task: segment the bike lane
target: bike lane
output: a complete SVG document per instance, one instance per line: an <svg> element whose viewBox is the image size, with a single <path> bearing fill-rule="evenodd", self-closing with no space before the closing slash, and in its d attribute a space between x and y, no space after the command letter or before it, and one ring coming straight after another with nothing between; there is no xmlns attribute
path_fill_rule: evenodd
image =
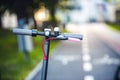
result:
<svg viewBox="0 0 120 80"><path fill-rule="evenodd" d="M77 28L77 32L84 35L84 40L78 43L69 41L61 41L61 42L57 49L55 50L50 58L49 63L48 69L48 73L47 80L114 80L114 78L116 70L120 63L120 58L118 54L118 52L116 52L116 50L109 45L108 45L107 41L105 41L100 35L96 35L99 33L95 30L95 27L87 27L92 25L83 25L79 28ZM37 75L32 79L34 80L40 80L41 78L41 70L40 70ZM96 26L100 26L98 25L93 25ZM107 37L106 39L108 39Z"/></svg>

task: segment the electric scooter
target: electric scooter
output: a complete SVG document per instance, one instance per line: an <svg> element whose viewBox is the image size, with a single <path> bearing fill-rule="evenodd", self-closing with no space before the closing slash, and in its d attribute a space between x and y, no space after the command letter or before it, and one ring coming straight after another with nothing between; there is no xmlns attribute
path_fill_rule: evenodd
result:
<svg viewBox="0 0 120 80"><path fill-rule="evenodd" d="M27 29L18 29L20 28L13 29L13 33L17 35L27 35L35 37L35 36L39 35L40 36L44 36L45 38L45 39L42 44L43 54L44 52L43 62L42 71L41 80L46 80L47 78L47 71L48 67L49 55L50 41L53 40L66 40L79 41L83 39L83 36L78 34L63 33L61 33L60 34L59 29L60 28L56 27L55 26L54 31L50 31L52 30L48 28L45 28L43 32L39 31L36 29L29 30Z"/></svg>

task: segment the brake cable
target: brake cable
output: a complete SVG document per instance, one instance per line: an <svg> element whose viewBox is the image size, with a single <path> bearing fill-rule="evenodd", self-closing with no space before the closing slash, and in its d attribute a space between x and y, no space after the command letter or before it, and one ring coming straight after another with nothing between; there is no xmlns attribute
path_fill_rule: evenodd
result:
<svg viewBox="0 0 120 80"><path fill-rule="evenodd" d="M49 59L48 58L44 49L44 45L46 41L51 40L55 40L57 38L52 38L54 37L43 40L42 44L42 48L44 59L45 60Z"/></svg>

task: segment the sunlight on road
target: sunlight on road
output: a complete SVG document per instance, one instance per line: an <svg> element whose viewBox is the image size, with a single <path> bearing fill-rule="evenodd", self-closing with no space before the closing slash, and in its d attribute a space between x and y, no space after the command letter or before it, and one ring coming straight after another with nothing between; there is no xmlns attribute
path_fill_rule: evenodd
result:
<svg viewBox="0 0 120 80"><path fill-rule="evenodd" d="M96 31L102 32L106 32L106 28L103 27L107 25L103 23L84 23L82 24L67 24L66 26L66 30L67 30L73 33L81 33L86 34L84 33L88 32L86 33L94 31L98 32Z"/></svg>
<svg viewBox="0 0 120 80"><path fill-rule="evenodd" d="M66 26L66 30L67 30L73 33L84 33L84 34L88 31L89 27L88 29L88 24L67 24Z"/></svg>

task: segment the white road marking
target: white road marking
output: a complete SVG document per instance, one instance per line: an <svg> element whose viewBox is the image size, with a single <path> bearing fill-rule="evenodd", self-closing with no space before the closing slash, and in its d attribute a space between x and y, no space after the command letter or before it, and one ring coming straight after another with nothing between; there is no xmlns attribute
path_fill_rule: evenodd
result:
<svg viewBox="0 0 120 80"><path fill-rule="evenodd" d="M113 58L106 54L101 58L98 58L93 60L94 65L95 64L99 64L99 65L103 64L112 65L120 65L120 59Z"/></svg>
<svg viewBox="0 0 120 80"><path fill-rule="evenodd" d="M32 80L42 68L42 62L44 61L42 61L31 71L25 79L26 80Z"/></svg>
<svg viewBox="0 0 120 80"><path fill-rule="evenodd" d="M86 54L85 55L84 53L82 58L84 62L90 61L91 59L90 55Z"/></svg>
<svg viewBox="0 0 120 80"><path fill-rule="evenodd" d="M88 41L88 37L89 27L86 27L88 26L84 24L79 26L82 26L80 27L75 28L72 26L76 26L71 24L69 26L68 24L66 28L70 31L74 33L78 32L79 33L80 32L80 34L83 34L84 38L82 42L82 53L83 67L84 71L87 72L91 71L93 67L92 66L91 61L91 57L89 53L90 51L89 50ZM84 80L94 80L94 77L91 75L86 75L84 78ZM67 60L66 59L65 61L63 57L63 62L61 63L66 64L67 64ZM79 31L80 29L81 31ZM78 26L78 25L77 24L77 26ZM58 60L59 60L59 59L58 58Z"/></svg>
<svg viewBox="0 0 120 80"><path fill-rule="evenodd" d="M73 61L81 59L80 58L80 56L68 55L57 55L54 59L61 62L63 65L67 65L69 62L73 62Z"/></svg>
<svg viewBox="0 0 120 80"><path fill-rule="evenodd" d="M83 50L83 54L89 54L89 50L88 47L84 47Z"/></svg>
<svg viewBox="0 0 120 80"><path fill-rule="evenodd" d="M83 65L83 70L87 72L92 71L92 67L93 68L91 63L89 62L84 62Z"/></svg>
<svg viewBox="0 0 120 80"><path fill-rule="evenodd" d="M94 76L90 75L88 75L84 77L84 80L94 80Z"/></svg>
<svg viewBox="0 0 120 80"><path fill-rule="evenodd" d="M83 42L83 48L88 47L88 43L87 42Z"/></svg>
<svg viewBox="0 0 120 80"><path fill-rule="evenodd" d="M91 56L89 54L89 49L87 36L87 32L84 34L85 38L83 41L82 50L83 48L83 53L82 57L83 61L83 70L86 72L91 72L93 68L93 67L90 61L91 60ZM84 80L94 80L94 77L91 75L86 75L84 78Z"/></svg>

